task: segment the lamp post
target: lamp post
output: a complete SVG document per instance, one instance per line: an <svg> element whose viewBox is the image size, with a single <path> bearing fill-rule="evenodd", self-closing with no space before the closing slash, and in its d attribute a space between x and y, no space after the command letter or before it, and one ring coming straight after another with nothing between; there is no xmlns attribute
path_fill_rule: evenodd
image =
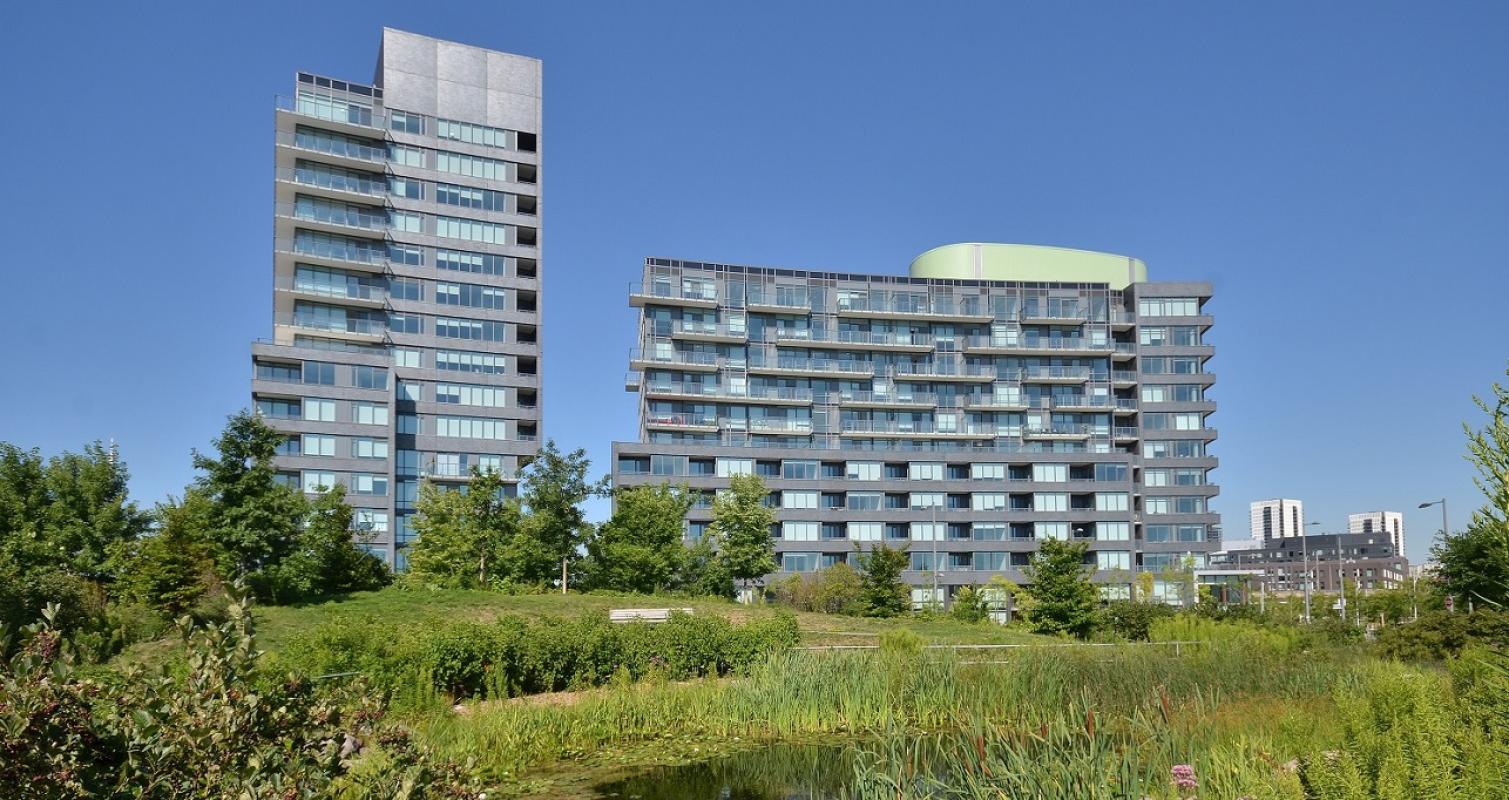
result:
<svg viewBox="0 0 1509 800"><path fill-rule="evenodd" d="M1447 502L1444 497L1435 501L1423 502L1418 505L1418 509L1425 509L1437 505L1441 505L1442 519L1442 526L1441 533L1443 538L1449 533L1449 529L1447 511Z"/></svg>
<svg viewBox="0 0 1509 800"><path fill-rule="evenodd" d="M1300 532L1305 583L1304 588L1304 617L1307 625L1312 621L1311 610L1311 576L1308 562L1307 541L1308 527L1320 525L1320 522L1309 522Z"/></svg>

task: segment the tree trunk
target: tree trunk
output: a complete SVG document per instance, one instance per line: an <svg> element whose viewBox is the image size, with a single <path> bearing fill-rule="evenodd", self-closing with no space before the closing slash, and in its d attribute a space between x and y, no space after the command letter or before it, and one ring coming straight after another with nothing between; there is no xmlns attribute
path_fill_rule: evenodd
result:
<svg viewBox="0 0 1509 800"><path fill-rule="evenodd" d="M568 587L568 558L563 556L561 564L561 593L566 595Z"/></svg>

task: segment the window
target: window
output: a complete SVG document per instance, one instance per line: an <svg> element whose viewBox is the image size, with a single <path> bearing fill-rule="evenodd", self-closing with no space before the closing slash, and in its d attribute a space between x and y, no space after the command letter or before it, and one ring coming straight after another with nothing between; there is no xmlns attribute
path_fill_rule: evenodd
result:
<svg viewBox="0 0 1509 800"><path fill-rule="evenodd" d="M922 462L911 462L908 469L908 477L912 480L943 480L944 467L943 463Z"/></svg>
<svg viewBox="0 0 1509 800"><path fill-rule="evenodd" d="M1007 539L1007 527L1005 523L975 523L972 527L972 539L979 541L1001 541Z"/></svg>
<svg viewBox="0 0 1509 800"><path fill-rule="evenodd" d="M436 437L500 440L506 439L506 426L503 420L463 417L436 416L435 421L435 433Z"/></svg>
<svg viewBox="0 0 1509 800"><path fill-rule="evenodd" d="M818 522L794 521L787 521L782 523L782 539L788 541L817 541L819 537L819 526Z"/></svg>
<svg viewBox="0 0 1509 800"><path fill-rule="evenodd" d="M389 129L406 133L423 134L425 118L421 115L389 109Z"/></svg>
<svg viewBox="0 0 1509 800"><path fill-rule="evenodd" d="M974 480L1006 480L1006 465L1000 464L975 463L970 465L970 477Z"/></svg>
<svg viewBox="0 0 1509 800"><path fill-rule="evenodd" d="M415 314L388 313L388 327L390 332L405 334L419 334L423 332L423 325L422 318Z"/></svg>
<svg viewBox="0 0 1509 800"><path fill-rule="evenodd" d="M511 244L509 233L511 226L461 218L437 215L435 219L435 236L493 244Z"/></svg>
<svg viewBox="0 0 1509 800"><path fill-rule="evenodd" d="M333 363L310 361L304 361L302 370L304 383L311 385L335 385L335 367Z"/></svg>
<svg viewBox="0 0 1509 800"><path fill-rule="evenodd" d="M1037 522L1034 526L1034 537L1040 540L1050 539L1065 540L1069 539L1069 522Z"/></svg>
<svg viewBox="0 0 1509 800"><path fill-rule="evenodd" d="M1129 496L1125 493L1095 493L1095 507L1097 511L1127 511L1129 507Z"/></svg>
<svg viewBox="0 0 1509 800"><path fill-rule="evenodd" d="M910 553L910 563L909 568L914 571L932 571L935 567L936 562L933 558L933 553L929 551L915 551Z"/></svg>
<svg viewBox="0 0 1509 800"><path fill-rule="evenodd" d="M781 554L781 567L783 571L798 572L806 572L815 571L818 567L818 554L814 552L787 552Z"/></svg>
<svg viewBox="0 0 1509 800"><path fill-rule="evenodd" d="M505 341L505 324L497 321L489 321L435 317L435 336L442 338L488 341Z"/></svg>
<svg viewBox="0 0 1509 800"><path fill-rule="evenodd" d="M1148 497L1145 501L1145 510L1148 515L1187 514L1194 514L1205 513L1205 498L1197 496L1171 496L1167 497Z"/></svg>
<svg viewBox="0 0 1509 800"><path fill-rule="evenodd" d="M788 460L782 462L782 478L797 480L815 480L818 476L818 461L796 461Z"/></svg>
<svg viewBox="0 0 1509 800"><path fill-rule="evenodd" d="M846 499L846 507L850 510L880 510L882 503L882 493L876 492L848 492Z"/></svg>
<svg viewBox="0 0 1509 800"><path fill-rule="evenodd" d="M352 440L352 458L363 458L386 459L389 453L388 442L384 440L365 438L357 438Z"/></svg>
<svg viewBox="0 0 1509 800"><path fill-rule="evenodd" d="M1033 494L1033 510L1041 512L1062 512L1068 510L1068 495L1064 493L1040 493Z"/></svg>
<svg viewBox="0 0 1509 800"><path fill-rule="evenodd" d="M492 309L506 309L505 290L497 288L462 283L436 282L435 287L435 303L442 305L451 305Z"/></svg>
<svg viewBox="0 0 1509 800"><path fill-rule="evenodd" d="M258 413L263 416L271 418L294 419L301 416L301 405L299 401L279 399L257 399L256 404Z"/></svg>
<svg viewBox="0 0 1509 800"><path fill-rule="evenodd" d="M334 472L312 471L303 471L302 476L302 488L305 493L317 493L337 486L336 479Z"/></svg>
<svg viewBox="0 0 1509 800"><path fill-rule="evenodd" d="M394 163L402 165L424 168L426 164L426 153L424 149L395 144L390 144L388 148L388 159Z"/></svg>
<svg viewBox="0 0 1509 800"><path fill-rule="evenodd" d="M877 481L882 479L882 464L878 462L852 462L847 462L845 477L851 480Z"/></svg>
<svg viewBox="0 0 1509 800"><path fill-rule="evenodd" d="M413 349L395 348L392 350L394 361L394 367L419 368L422 366L422 351Z"/></svg>
<svg viewBox="0 0 1509 800"><path fill-rule="evenodd" d="M439 350L435 352L436 368L440 370L464 372L474 372L484 374L504 374L506 370L506 357L502 355L464 351L446 350Z"/></svg>
<svg viewBox="0 0 1509 800"><path fill-rule="evenodd" d="M1124 522L1096 522L1095 527L1096 539L1100 541L1130 541L1130 523Z"/></svg>
<svg viewBox="0 0 1509 800"><path fill-rule="evenodd" d="M883 523L877 522L849 522L846 527L846 534L849 539L855 541L879 541L882 537L884 529Z"/></svg>
<svg viewBox="0 0 1509 800"><path fill-rule="evenodd" d="M311 456L335 456L335 437L306 434L302 438L301 446L304 454Z"/></svg>
<svg viewBox="0 0 1509 800"><path fill-rule="evenodd" d="M1066 482L1068 478L1068 466L1064 464L1033 464L1033 480L1037 482Z"/></svg>
<svg viewBox="0 0 1509 800"><path fill-rule="evenodd" d="M358 388L383 390L387 388L387 370L380 367L358 365L353 368L354 385Z"/></svg>
<svg viewBox="0 0 1509 800"><path fill-rule="evenodd" d="M1145 402L1199 402L1203 400L1203 387L1197 384L1175 384L1169 385L1154 384L1143 386L1141 390L1141 399Z"/></svg>
<svg viewBox="0 0 1509 800"><path fill-rule="evenodd" d="M420 419L417 415L399 413L397 417L396 432L400 434L405 434L416 435L422 433L422 425Z"/></svg>
<svg viewBox="0 0 1509 800"><path fill-rule="evenodd" d="M436 383L435 388L435 402L443 404L453 404L480 407L505 407L505 392L504 388L461 384Z"/></svg>
<svg viewBox="0 0 1509 800"><path fill-rule="evenodd" d="M940 509L944 507L945 503L945 494L933 492L912 492L909 498L909 507L915 509Z"/></svg>
<svg viewBox="0 0 1509 800"><path fill-rule="evenodd" d="M438 203L471 209L500 212L507 211L507 194L491 190L462 186L446 183L436 183L435 188L435 198Z"/></svg>
<svg viewBox="0 0 1509 800"><path fill-rule="evenodd" d="M1205 456L1204 442L1197 440L1179 440L1167 441L1156 440L1144 442L1143 449L1144 458L1200 458Z"/></svg>
<svg viewBox="0 0 1509 800"><path fill-rule="evenodd" d="M352 421L359 424L382 425L388 424L388 409L386 405L373 403L359 402L352 404Z"/></svg>
<svg viewBox="0 0 1509 800"><path fill-rule="evenodd" d="M500 160L460 154L447 151L436 151L436 170L453 174L483 178L495 181L509 181L508 162Z"/></svg>
<svg viewBox="0 0 1509 800"><path fill-rule="evenodd" d="M275 449L275 454L282 456L296 456L301 454L301 437L295 435L293 436L288 436L279 441Z"/></svg>
<svg viewBox="0 0 1509 800"><path fill-rule="evenodd" d="M436 120L436 135L440 138L466 142L491 147L512 149L518 144L517 149L527 149L522 146L523 142L518 142L517 137L523 136L530 137L528 143L532 146L533 137L529 134L518 134L503 129L449 120L442 118Z"/></svg>
<svg viewBox="0 0 1509 800"><path fill-rule="evenodd" d="M360 473L350 475L350 490L353 494L362 495L384 496L388 494L388 478L384 475Z"/></svg>
<svg viewBox="0 0 1509 800"><path fill-rule="evenodd" d="M331 422L335 421L335 401L310 398L303 399L304 420L312 421Z"/></svg>
<svg viewBox="0 0 1509 800"><path fill-rule="evenodd" d="M1143 298L1139 300L1138 313L1142 316L1157 316L1161 317L1184 316L1195 316L1199 314L1199 300L1195 298Z"/></svg>
<svg viewBox="0 0 1509 800"><path fill-rule="evenodd" d="M737 475L754 475L753 459L717 458L716 463L716 477L731 477Z"/></svg>
<svg viewBox="0 0 1509 800"><path fill-rule="evenodd" d="M301 368L295 364L279 364L259 362L256 365L256 377L260 380L294 383L302 382Z"/></svg>
<svg viewBox="0 0 1509 800"><path fill-rule="evenodd" d="M1098 570L1129 570L1131 565L1130 551L1096 551L1096 566Z"/></svg>
<svg viewBox="0 0 1509 800"><path fill-rule="evenodd" d="M973 493L971 499L972 509L976 511L996 511L1005 510L1007 503L1007 496L1003 493Z"/></svg>
<svg viewBox="0 0 1509 800"><path fill-rule="evenodd" d="M1123 482L1128 480L1128 467L1124 464L1111 464L1101 463L1094 466L1094 479L1098 482Z"/></svg>
<svg viewBox="0 0 1509 800"><path fill-rule="evenodd" d="M910 526L910 538L916 541L941 541L945 539L946 523L920 522L912 522Z"/></svg>
<svg viewBox="0 0 1509 800"><path fill-rule="evenodd" d="M782 507L788 509L817 509L820 493L813 491L794 491L786 490L781 492Z"/></svg>
<svg viewBox="0 0 1509 800"><path fill-rule="evenodd" d="M507 257L499 255L444 249L438 249L436 253L436 265L437 269L480 274L501 275L507 274Z"/></svg>
<svg viewBox="0 0 1509 800"><path fill-rule="evenodd" d="M386 512L363 509L354 509L353 523L356 530L374 533L386 533L389 529L389 518Z"/></svg>

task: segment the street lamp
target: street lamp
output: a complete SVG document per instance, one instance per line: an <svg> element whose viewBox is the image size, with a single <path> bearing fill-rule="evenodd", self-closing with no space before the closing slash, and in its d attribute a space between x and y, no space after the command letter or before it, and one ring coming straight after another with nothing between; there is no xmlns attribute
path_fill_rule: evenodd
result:
<svg viewBox="0 0 1509 800"><path fill-rule="evenodd" d="M1441 505L1442 519L1442 529L1441 531L1443 539L1449 532L1449 528L1447 516L1447 502L1444 497L1436 501L1428 502L1423 502L1418 505L1418 509L1425 509L1437 505Z"/></svg>
<svg viewBox="0 0 1509 800"><path fill-rule="evenodd" d="M1311 576L1308 562L1307 545L1306 541L1309 530L1301 529L1300 534L1302 549L1302 557L1305 575L1304 594L1304 610L1305 621L1308 625L1312 621L1311 610ZM1313 521L1306 524L1305 528L1319 525L1319 521Z"/></svg>

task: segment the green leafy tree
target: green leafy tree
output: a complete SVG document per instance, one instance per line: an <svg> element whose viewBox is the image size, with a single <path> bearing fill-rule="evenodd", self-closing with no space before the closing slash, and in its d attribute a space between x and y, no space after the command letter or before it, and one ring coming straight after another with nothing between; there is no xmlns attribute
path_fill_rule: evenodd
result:
<svg viewBox="0 0 1509 800"><path fill-rule="evenodd" d="M733 598L736 592L733 580L726 569L715 546L716 537L710 534L701 537L688 548L675 583L675 588L695 594Z"/></svg>
<svg viewBox="0 0 1509 800"><path fill-rule="evenodd" d="M447 588L488 588L496 581L506 581L517 576L507 552L519 535L520 513L517 501L503 496L503 481L496 472L474 468L466 491L444 490L429 482L421 486L413 526L418 536L409 549L409 579L429 585Z"/></svg>
<svg viewBox="0 0 1509 800"><path fill-rule="evenodd" d="M370 538L370 533L354 529L354 510L345 503L345 487L337 486L322 491L310 504L309 512L295 550L276 567L276 602L288 602L338 593L375 590L391 583L391 574L383 561L363 548L355 541L353 534Z"/></svg>
<svg viewBox="0 0 1509 800"><path fill-rule="evenodd" d="M969 623L976 623L984 621L988 615L986 591L973 586L963 586L955 591L949 611L949 616L956 620Z"/></svg>
<svg viewBox="0 0 1509 800"><path fill-rule="evenodd" d="M1475 512L1466 531L1459 533L1444 532L1432 552L1440 567L1437 575L1443 591L1464 605L1468 602L1502 605L1509 602L1509 390L1495 381L1490 398L1474 397L1474 402L1490 418L1485 427L1475 430L1464 424L1468 440L1468 458L1480 473L1474 481L1487 498L1487 503Z"/></svg>
<svg viewBox="0 0 1509 800"><path fill-rule="evenodd" d="M909 587L900 580L900 575L910 565L906 547L893 548L882 542L877 542L867 551L860 551L857 545L858 558L863 575L861 581L861 605L866 616L881 617L892 617L905 613L909 607Z"/></svg>
<svg viewBox="0 0 1509 800"><path fill-rule="evenodd" d="M656 592L674 585L690 552L683 542L685 516L694 501L686 488L663 484L622 489L616 493L614 513L587 543L589 584L594 588L646 593Z"/></svg>
<svg viewBox="0 0 1509 800"><path fill-rule="evenodd" d="M587 478L590 462L581 448L563 455L552 440L548 441L524 470L524 504L528 514L526 533L552 556L560 566L560 587L563 594L568 591L570 563L578 558L579 549L592 529L581 508L585 500L606 492L607 478L592 482Z"/></svg>
<svg viewBox="0 0 1509 800"><path fill-rule="evenodd" d="M215 441L215 456L194 452L193 464L201 473L190 491L200 493L208 500L204 535L214 548L221 573L228 579L245 579L264 598L269 593L267 569L278 564L296 549L308 505L301 493L277 481L273 460L278 445L285 435L270 428L257 416L244 410L230 417L224 430Z"/></svg>
<svg viewBox="0 0 1509 800"><path fill-rule="evenodd" d="M201 537L208 501L199 495L190 495L181 503L168 503L158 507L159 528L156 535L142 538L132 552L123 557L124 566L120 582L122 595L142 603L171 619L175 619L189 611L217 582L211 548Z"/></svg>
<svg viewBox="0 0 1509 800"><path fill-rule="evenodd" d="M1023 572L1031 583L1023 590L1032 598L1029 620L1036 632L1054 634L1068 633L1080 638L1086 637L1094 627L1099 594L1089 578L1089 571L1084 562L1088 549L1086 543L1073 543L1055 539L1045 539Z"/></svg>
<svg viewBox="0 0 1509 800"><path fill-rule="evenodd" d="M715 498L710 532L715 538L721 565L729 577L746 587L777 569L771 530L775 520L773 512L765 504L767 490L762 480L755 475L736 475L731 478L729 490Z"/></svg>

